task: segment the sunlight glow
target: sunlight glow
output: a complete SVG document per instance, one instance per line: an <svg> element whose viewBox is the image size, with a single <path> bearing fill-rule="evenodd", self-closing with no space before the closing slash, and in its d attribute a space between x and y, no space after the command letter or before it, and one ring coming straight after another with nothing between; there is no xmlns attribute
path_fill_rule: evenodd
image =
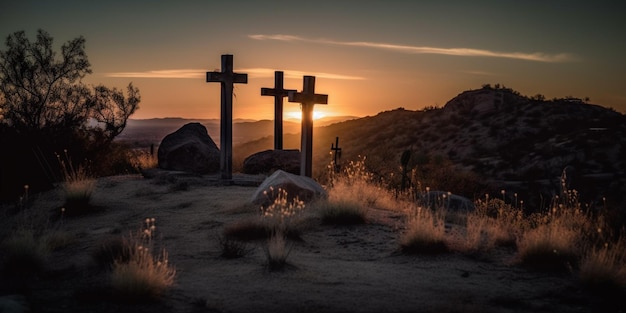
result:
<svg viewBox="0 0 626 313"><path fill-rule="evenodd" d="M302 113L300 112L286 112L285 114L287 119L297 120L301 120L302 116ZM323 118L327 116L326 114L327 113L314 111L313 114L313 119L316 120Z"/></svg>

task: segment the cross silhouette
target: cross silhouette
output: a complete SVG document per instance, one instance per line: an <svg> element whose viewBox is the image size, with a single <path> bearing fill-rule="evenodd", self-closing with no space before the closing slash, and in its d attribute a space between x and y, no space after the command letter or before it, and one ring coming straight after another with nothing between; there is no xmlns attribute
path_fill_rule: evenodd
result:
<svg viewBox="0 0 626 313"><path fill-rule="evenodd" d="M342 148L339 147L339 137L336 137L335 145L331 143L331 151L333 151L334 157L334 162L335 172L338 172L340 167L338 163L338 158L340 158L341 154Z"/></svg>
<svg viewBox="0 0 626 313"><path fill-rule="evenodd" d="M238 83L247 84L247 74L233 73L233 55L222 55L221 60L222 72L207 72L206 82L221 82L221 104L220 127L220 165L221 179L226 180L232 179L232 106L233 84Z"/></svg>
<svg viewBox="0 0 626 313"><path fill-rule="evenodd" d="M328 104L328 95L320 94L315 94L315 76L304 76L303 81L303 92L290 92L288 97L290 102L294 102L301 103L302 108L301 145L301 158L300 175L303 176L312 177L312 144L313 122L313 109L315 104Z"/></svg>
<svg viewBox="0 0 626 313"><path fill-rule="evenodd" d="M283 98L288 96L288 92L295 92L295 90L283 88L283 77L284 75L282 71L275 71L275 81L274 88L261 88L261 96L274 96L275 111L274 140L274 150L283 150Z"/></svg>

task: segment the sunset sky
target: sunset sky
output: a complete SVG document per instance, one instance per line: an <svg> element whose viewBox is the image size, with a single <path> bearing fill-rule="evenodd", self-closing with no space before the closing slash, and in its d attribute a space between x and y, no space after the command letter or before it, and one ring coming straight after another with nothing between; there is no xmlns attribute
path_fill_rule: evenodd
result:
<svg viewBox="0 0 626 313"><path fill-rule="evenodd" d="M220 84L205 82L206 71L220 70L220 54L233 54L235 71L248 74L248 84L235 86L234 118L273 119L273 98L260 96L260 87L273 87L273 70L285 71L285 88L302 90L302 75L316 75L316 92L329 95L329 104L314 108L319 114L364 116L399 107L415 110L428 106L442 106L461 91L480 88L483 83L499 83L528 95L543 94L547 98L571 96L581 98L589 97L591 101L626 113L626 3L622 1L395 1L244 1L141 1L16 1L0 0L0 49L6 49L4 41L9 34L23 29L32 40L40 27L50 33L58 46L81 35L86 38L86 50L94 72L85 79L87 83L123 88L130 82L140 89L142 99L139 109L131 118L174 117L197 118L219 118ZM286 118L300 111L298 104L285 103Z"/></svg>

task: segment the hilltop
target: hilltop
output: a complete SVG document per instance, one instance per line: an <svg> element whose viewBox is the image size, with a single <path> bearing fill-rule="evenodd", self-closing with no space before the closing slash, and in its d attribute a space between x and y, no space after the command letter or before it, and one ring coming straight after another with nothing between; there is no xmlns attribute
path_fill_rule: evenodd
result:
<svg viewBox="0 0 626 313"><path fill-rule="evenodd" d="M556 193L560 187L560 178L566 166L570 172L569 181L589 195L588 199L593 200L605 194L615 195L612 201L620 201L626 173L626 116L613 110L572 98L546 100L541 96L527 97L509 88L485 86L481 89L464 91L449 101L442 107L413 111L400 108L370 116L316 128L314 135L314 176L322 177L328 163L331 143L339 136L342 149L342 161L355 160L359 155L367 156L367 165L382 177L389 178L392 173L399 174L400 156L407 149L413 153L409 167L419 169L445 167L447 175L469 175L477 181L486 181L496 188L505 188L523 193ZM235 147L235 152L239 157L272 147L272 137L267 137ZM299 135L285 135L285 147L299 148ZM471 197L479 196L482 189L452 191ZM447 185L436 187L446 189Z"/></svg>

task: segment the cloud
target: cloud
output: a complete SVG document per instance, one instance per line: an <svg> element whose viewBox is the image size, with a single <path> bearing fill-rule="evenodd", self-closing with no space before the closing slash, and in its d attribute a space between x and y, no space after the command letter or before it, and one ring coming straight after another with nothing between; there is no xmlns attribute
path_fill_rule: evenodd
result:
<svg viewBox="0 0 626 313"><path fill-rule="evenodd" d="M294 42L296 41L303 42L347 46L370 48L395 51L404 53L415 54L433 54L459 56L478 57L487 57L517 59L521 60L554 63L575 61L574 57L567 53L563 53L551 54L539 52L532 53L520 52L503 52L479 49L467 48L444 48L424 46L417 46L401 45L386 43L359 41L339 41L324 39L313 39L297 36L276 34L272 35L257 34L248 36L249 38L257 40L272 40Z"/></svg>
<svg viewBox="0 0 626 313"><path fill-rule="evenodd" d="M320 78L342 80L364 80L364 77L338 74L319 72L307 72L295 70L282 70L285 78L301 78L306 75L313 76ZM243 73L248 73L251 78L274 77L274 73L275 69L265 68L246 68L238 70Z"/></svg>
<svg viewBox="0 0 626 313"><path fill-rule="evenodd" d="M175 78L194 79L206 77L207 70L199 69L173 69L171 70L158 70L138 72L122 72L106 73L105 76L108 77L135 78Z"/></svg>
<svg viewBox="0 0 626 313"><path fill-rule="evenodd" d="M169 70L157 70L137 72L122 72L106 73L105 77L128 78L166 78L189 79L197 79L206 77L206 72L212 70L200 69L173 69ZM366 78L356 76L319 72L306 72L294 70L283 70L285 78L301 78L306 75L317 76L315 77L321 78L343 80L363 80ZM274 73L275 69L265 68L243 68L241 69L235 69L235 72L240 73L248 73L250 78L257 78L274 77Z"/></svg>

